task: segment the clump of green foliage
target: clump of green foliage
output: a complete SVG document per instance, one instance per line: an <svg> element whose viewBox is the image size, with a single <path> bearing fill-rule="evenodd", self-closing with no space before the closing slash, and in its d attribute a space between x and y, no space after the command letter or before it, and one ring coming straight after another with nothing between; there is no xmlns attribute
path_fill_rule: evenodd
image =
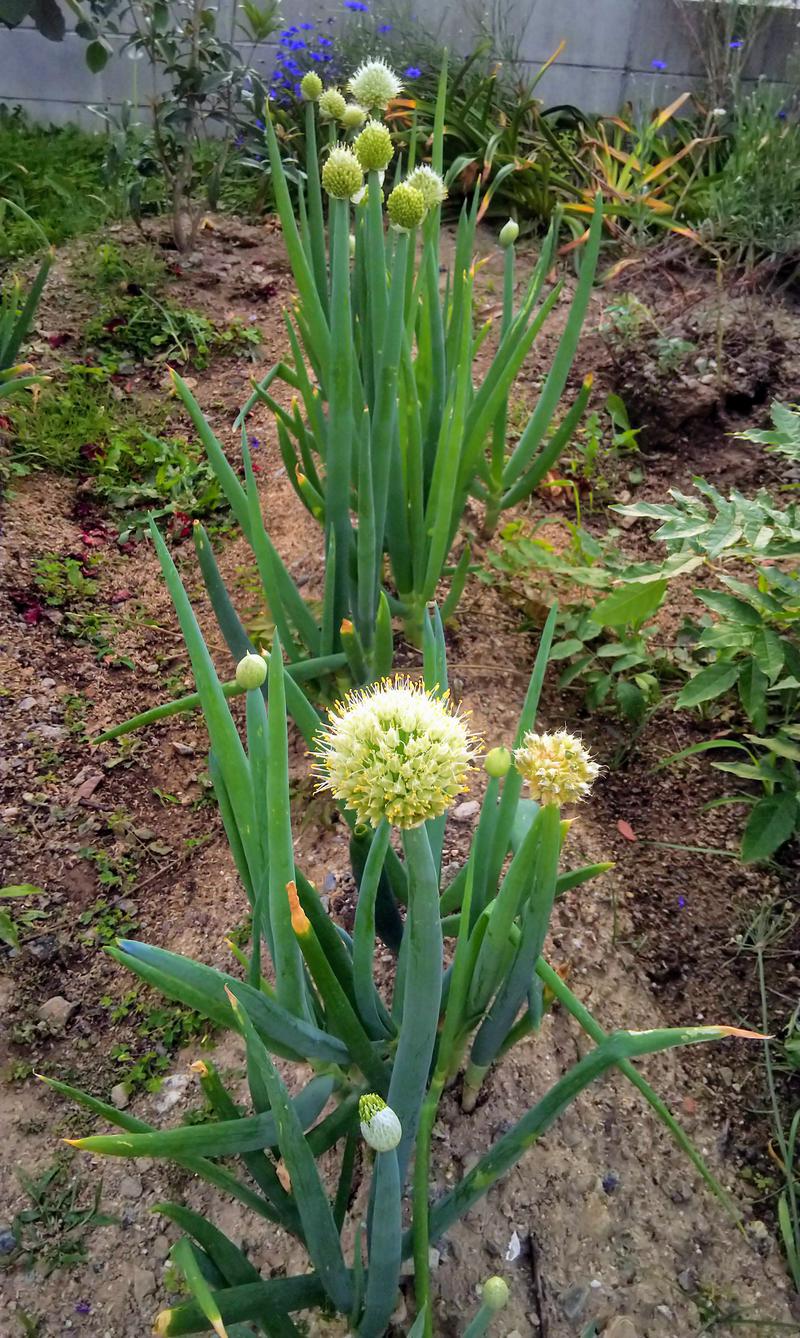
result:
<svg viewBox="0 0 800 1338"><path fill-rule="evenodd" d="M129 409L114 398L107 373L101 368L74 364L44 387L33 402L13 402L6 411L11 423L12 458L17 474L33 469L47 469L68 475L79 473L84 464L89 472L92 457L108 446L115 436L130 441L139 433Z"/></svg>
<svg viewBox="0 0 800 1338"><path fill-rule="evenodd" d="M117 1218L101 1212L102 1181L96 1181L89 1191L85 1182L77 1177L71 1177L64 1161L58 1160L36 1176L18 1169L18 1179L28 1197L30 1206L17 1213L12 1224L12 1232L16 1241L16 1250L10 1259L21 1259L45 1278L58 1269L73 1267L86 1262L88 1237L98 1228L116 1223Z"/></svg>
<svg viewBox="0 0 800 1338"><path fill-rule="evenodd" d="M0 186L3 196L13 201L31 216L28 220L19 216L6 216L0 235L0 262L40 251L42 244L42 229L50 243L58 245L68 239L99 227L114 213L114 202L103 179L104 139L75 127L37 126L30 124L19 109L11 112L0 107Z"/></svg>
<svg viewBox="0 0 800 1338"><path fill-rule="evenodd" d="M114 369L127 357L139 361L179 361L199 369L206 368L212 351L250 352L259 345L261 337L257 328L236 318L224 323L218 323L190 308L183 307L168 298L158 299L151 292L143 291L129 297L116 298L88 323L84 332L87 343L99 349L107 365Z"/></svg>

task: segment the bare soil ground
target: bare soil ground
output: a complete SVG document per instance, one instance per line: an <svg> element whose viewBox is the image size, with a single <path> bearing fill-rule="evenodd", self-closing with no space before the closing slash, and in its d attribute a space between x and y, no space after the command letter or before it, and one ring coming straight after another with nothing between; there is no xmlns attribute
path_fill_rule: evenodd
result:
<svg viewBox="0 0 800 1338"><path fill-rule="evenodd" d="M202 1052L202 1036L156 1032L129 996L132 984L100 949L120 931L228 967L226 940L246 911L207 782L204 731L198 718L178 717L127 742L93 746L98 731L191 686L181 641L154 555L145 541L120 550L113 521L96 512L81 480L36 473L15 482L2 512L0 846L2 884L32 882L46 891L38 904L46 913L3 958L1 1225L31 1205L16 1176L63 1163L84 1204L102 1175L102 1208L118 1221L87 1236L87 1259L44 1276L60 1231L39 1222L32 1266L13 1256L0 1286L0 1333L126 1338L144 1333L176 1285L166 1261L173 1230L149 1210L163 1198L183 1198L244 1244L265 1275L304 1268L300 1247L161 1164L71 1159L58 1139L90 1131L94 1124L35 1081L33 1069L85 1087L103 1099L152 1050L168 1078L159 1091L135 1090L130 1109L155 1123L175 1122L200 1105L188 1064ZM482 1280L493 1271L507 1276L513 1297L496 1331L509 1336L675 1338L708 1332L730 1336L796 1330L786 1274L769 1226L774 1207L759 1049L729 1042L725 1046L655 1059L642 1066L742 1207L748 1227L739 1232L623 1078L612 1076L589 1091L506 1179L436 1247L437 1332L462 1333ZM570 834L570 861L615 859L610 875L566 896L556 910L549 952L605 1027L705 1022L759 1023L754 966L734 942L761 900L782 897L797 910L796 851L767 870L744 869L734 860L651 843L736 850L736 813L699 808L724 786L700 761L680 771L655 771L659 758L703 736L698 723L661 707L631 749L623 727L602 715L584 716L578 696L560 696L550 684L541 719L583 731L606 770ZM597 333L610 293L599 292L573 377L595 370L600 395L616 389L645 428L643 496L656 498L700 472L720 486L748 487L770 476L763 458L725 434L762 421L770 397L800 398L794 349L800 321L790 304L750 293L723 294L703 269L674 265L664 273L629 271L624 282L652 311L662 330L726 352L724 374L660 373L608 345ZM255 316L263 337L257 363L220 357L196 377L195 393L234 461L238 455L232 424L250 378L264 373L285 348L281 311L292 287L278 235L223 219L169 283L175 299L215 315ZM451 684L490 744L511 741L537 641L495 589L475 582L448 632ZM445 1101L435 1147L435 1189L445 1189L583 1051L586 1041L558 1011L493 1074L475 1114L464 1116L455 1090ZM113 655L66 636L57 610L27 621L25 599L37 557L99 554L97 606L110 616ZM267 414L258 409L250 423L272 536L295 578L314 594L321 571L320 538L289 486ZM299 859L345 920L352 900L345 833L328 804L313 795L307 759L297 741L291 758ZM40 359L57 361L46 336L70 336L57 357L79 357L81 326L91 310L81 280L89 240L61 252L39 316ZM253 566L245 543L232 530L220 536L218 559L240 608L259 614ZM771 1001L783 1019L798 1000L800 942L788 939L771 965ZM190 541L175 535L173 550L222 669L231 672L205 604ZM120 379L119 391L135 405L142 396L165 395L163 367L147 365ZM231 1037L217 1041L214 1060L231 1081L243 1080L242 1056ZM532 396L558 328L557 320L523 374L520 396ZM488 235L482 279L487 313L496 303L496 267ZM464 852L471 825L450 822L445 859ZM74 1005L63 1025L41 1017L41 1006L57 996ZM394 1331L406 1333L414 1309L409 1281ZM545 493L533 505L557 514L567 501ZM345 1332L314 1319L308 1332ZM641 525L629 535L632 548L647 542Z"/></svg>

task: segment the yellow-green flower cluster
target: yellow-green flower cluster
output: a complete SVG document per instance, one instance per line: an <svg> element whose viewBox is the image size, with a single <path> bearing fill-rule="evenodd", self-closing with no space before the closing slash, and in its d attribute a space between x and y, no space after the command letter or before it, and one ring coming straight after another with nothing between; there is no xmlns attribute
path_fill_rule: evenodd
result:
<svg viewBox="0 0 800 1338"><path fill-rule="evenodd" d="M359 129L363 126L367 118L368 113L359 103L351 102L346 104L345 108L340 118L342 126L347 130L353 131Z"/></svg>
<svg viewBox="0 0 800 1338"><path fill-rule="evenodd" d="M394 148L390 132L386 125L376 119L370 119L353 143L353 149L363 170L384 172L393 156Z"/></svg>
<svg viewBox="0 0 800 1338"><path fill-rule="evenodd" d="M423 220L427 211L425 205L424 199L420 191L406 183L400 182L391 192L387 201L387 212L392 226L399 231L409 231L418 226Z"/></svg>
<svg viewBox="0 0 800 1338"><path fill-rule="evenodd" d="M327 193L335 198L350 199L360 191L363 186L363 172L358 159L350 148L342 144L337 144L331 150L323 166L321 176L322 184Z"/></svg>
<svg viewBox="0 0 800 1338"><path fill-rule="evenodd" d="M319 111L322 118L328 120L340 120L346 110L347 104L345 98L338 88L329 87L318 98Z"/></svg>
<svg viewBox="0 0 800 1338"><path fill-rule="evenodd" d="M531 797L541 804L561 805L581 800L588 794L600 768L579 738L565 730L540 734L530 731L524 736L522 744L515 752L515 766L529 786Z"/></svg>
<svg viewBox="0 0 800 1338"><path fill-rule="evenodd" d="M462 791L475 755L475 739L448 699L431 695L420 684L397 677L351 693L333 709L332 718L319 743L316 771L322 788L327 788L355 814L359 823L377 827L383 818L401 829L412 828L445 812Z"/></svg>
<svg viewBox="0 0 800 1338"><path fill-rule="evenodd" d="M300 84L301 94L304 100L309 101L317 101L323 93L323 84L321 79L315 71L308 71L302 79Z"/></svg>

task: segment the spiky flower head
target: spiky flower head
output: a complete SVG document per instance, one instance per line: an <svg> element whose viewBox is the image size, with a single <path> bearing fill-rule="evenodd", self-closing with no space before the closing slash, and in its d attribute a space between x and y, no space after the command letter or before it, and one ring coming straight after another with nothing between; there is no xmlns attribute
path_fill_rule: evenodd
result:
<svg viewBox="0 0 800 1338"><path fill-rule="evenodd" d="M379 1152L387 1152L397 1147L402 1137L402 1126L396 1114L378 1094L367 1094L359 1097L359 1118L362 1135L370 1147Z"/></svg>
<svg viewBox="0 0 800 1338"><path fill-rule="evenodd" d="M382 122L371 118L355 140L353 146L354 151L364 171L384 171L393 157L394 149L390 132Z"/></svg>
<svg viewBox="0 0 800 1338"><path fill-rule="evenodd" d="M319 758L315 768L322 788L327 788L354 812L359 823L377 827L384 817L397 828L412 828L445 812L465 787L465 779L473 764L476 740L446 697L434 696L419 684L399 676L351 693L333 709L331 720L318 745Z"/></svg>
<svg viewBox="0 0 800 1338"><path fill-rule="evenodd" d="M531 797L542 804L560 805L581 800L587 795L600 770L581 740L567 731L540 734L530 731L524 736L521 747L515 751L515 762L518 770L529 786Z"/></svg>
<svg viewBox="0 0 800 1338"><path fill-rule="evenodd" d="M322 184L327 193L335 198L349 199L360 191L364 185L362 168L357 158L350 148L343 144L337 144L331 150L322 168Z"/></svg>
<svg viewBox="0 0 800 1338"><path fill-rule="evenodd" d="M354 102L346 103L345 108L340 118L341 123L344 128L351 131L359 128L364 125L368 114L365 108L359 104Z"/></svg>
<svg viewBox="0 0 800 1338"><path fill-rule="evenodd" d="M387 201L387 210L391 223L397 230L408 231L418 226L424 218L426 213L425 201L420 191L406 183L399 183L391 192Z"/></svg>
<svg viewBox="0 0 800 1338"><path fill-rule="evenodd" d="M507 248L515 243L519 235L519 225L514 219L508 219L500 231L499 236L500 245Z"/></svg>
<svg viewBox="0 0 800 1338"><path fill-rule="evenodd" d="M321 79L315 71L311 70L305 74L300 83L301 96L307 101L317 101L320 97L323 91L323 84Z"/></svg>
<svg viewBox="0 0 800 1338"><path fill-rule="evenodd" d="M394 70L380 57L361 63L350 79L347 86L349 91L358 102L370 110L377 108L385 110L389 103L398 96L402 89L402 84Z"/></svg>
<svg viewBox="0 0 800 1338"><path fill-rule="evenodd" d="M415 168L406 179L406 184L422 193L427 211L436 208L447 198L448 193L447 188L441 176L430 167L426 165L422 165Z"/></svg>
<svg viewBox="0 0 800 1338"><path fill-rule="evenodd" d="M347 106L345 98L338 88L329 86L318 99L318 105L321 117L327 120L340 120Z"/></svg>
<svg viewBox="0 0 800 1338"><path fill-rule="evenodd" d="M267 674L267 666L263 657L255 653L248 653L238 662L235 672L236 683L243 689L252 690L260 688L266 680Z"/></svg>
<svg viewBox="0 0 800 1338"><path fill-rule="evenodd" d="M489 1278L483 1285L481 1295L483 1303L491 1310L496 1312L504 1308L509 1298L509 1289L505 1279L496 1275Z"/></svg>

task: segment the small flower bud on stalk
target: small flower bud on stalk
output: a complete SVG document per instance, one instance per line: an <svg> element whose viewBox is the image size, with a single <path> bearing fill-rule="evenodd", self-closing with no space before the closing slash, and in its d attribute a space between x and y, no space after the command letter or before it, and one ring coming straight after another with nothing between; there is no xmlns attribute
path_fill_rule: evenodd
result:
<svg viewBox="0 0 800 1338"><path fill-rule="evenodd" d="M323 91L323 84L318 74L314 71L308 71L302 79L300 84L301 94L304 100L309 101L317 101L320 97Z"/></svg>
<svg viewBox="0 0 800 1338"><path fill-rule="evenodd" d="M510 769L513 760L511 751L507 747L499 746L490 750L486 755L484 762L484 768L490 777L499 779L506 775Z"/></svg>
<svg viewBox="0 0 800 1338"><path fill-rule="evenodd" d="M509 1288L504 1278L497 1275L491 1277L484 1283L481 1294L483 1303L491 1310L496 1312L504 1308L509 1298Z"/></svg>
<svg viewBox="0 0 800 1338"><path fill-rule="evenodd" d="M399 231L409 231L418 226L424 219L426 212L425 202L421 192L406 183L400 183L393 189L388 198L387 205L387 210L391 224Z"/></svg>
<svg viewBox="0 0 800 1338"><path fill-rule="evenodd" d="M441 176L427 165L421 165L413 170L405 181L407 185L419 191L422 195L427 210L431 210L444 202L448 194L447 188Z"/></svg>
<svg viewBox="0 0 800 1338"><path fill-rule="evenodd" d="M393 156L394 147L389 129L381 122L371 118L353 143L353 149L363 171L385 171Z"/></svg>
<svg viewBox="0 0 800 1338"><path fill-rule="evenodd" d="M378 1094L367 1094L359 1098L359 1116L362 1135L369 1146L378 1152L387 1152L397 1147L402 1137L402 1130L400 1122L396 1114Z"/></svg>
<svg viewBox="0 0 800 1338"><path fill-rule="evenodd" d="M267 676L267 666L263 656L253 653L248 653L238 662L235 673L235 678L238 685L247 690L259 689L265 681Z"/></svg>
<svg viewBox="0 0 800 1338"><path fill-rule="evenodd" d="M321 117L326 120L339 120L344 113L347 105L344 97L338 88L330 87L324 91L318 99L318 104Z"/></svg>
<svg viewBox="0 0 800 1338"><path fill-rule="evenodd" d="M342 144L337 144L331 150L323 166L321 177L323 186L327 193L335 198L348 199L357 194L363 187L363 171L357 158L350 148Z"/></svg>
<svg viewBox="0 0 800 1338"><path fill-rule="evenodd" d="M348 130L356 130L363 126L367 118L368 113L364 108L357 103L351 102L346 105L344 111L339 119L343 127Z"/></svg>
<svg viewBox="0 0 800 1338"><path fill-rule="evenodd" d="M509 219L502 228L499 234L499 239L500 245L506 248L514 244L519 236L519 225L515 220Z"/></svg>

